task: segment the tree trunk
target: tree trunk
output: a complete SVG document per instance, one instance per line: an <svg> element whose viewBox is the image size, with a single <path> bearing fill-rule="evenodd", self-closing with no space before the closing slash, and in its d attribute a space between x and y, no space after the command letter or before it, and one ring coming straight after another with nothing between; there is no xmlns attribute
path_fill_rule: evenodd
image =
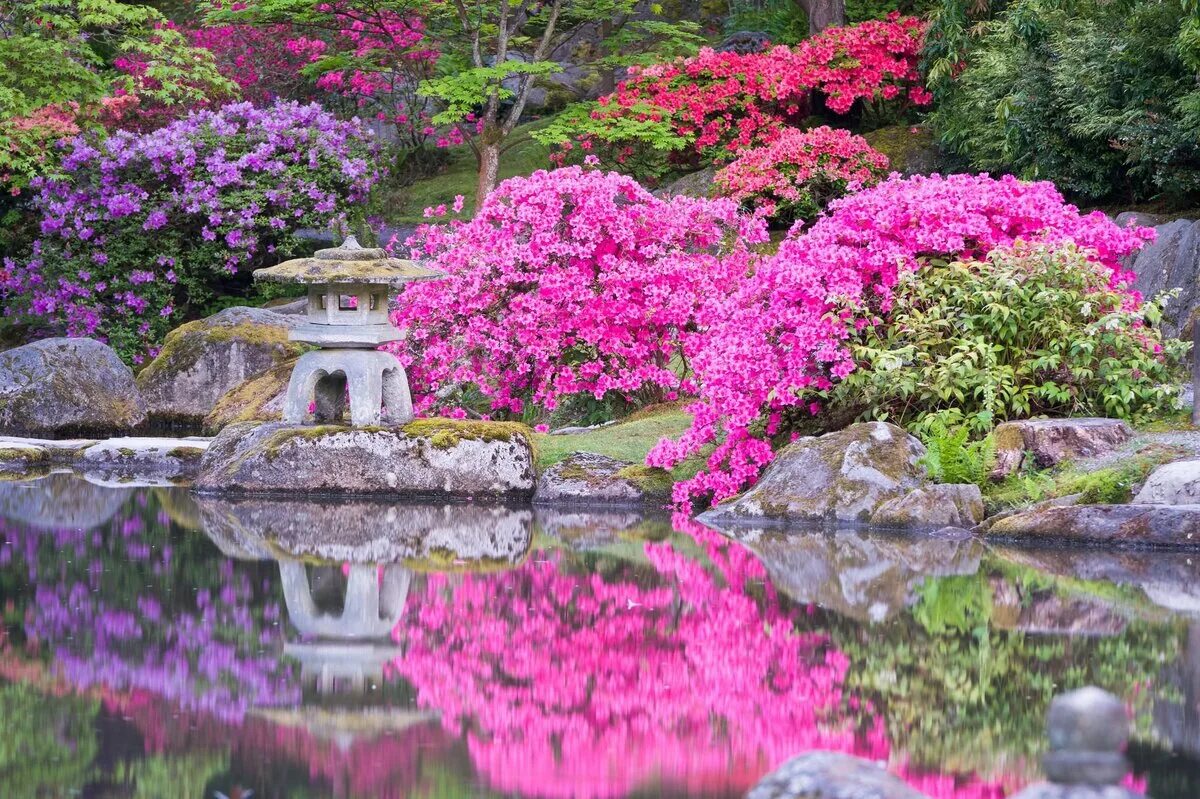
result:
<svg viewBox="0 0 1200 799"><path fill-rule="evenodd" d="M486 198L497 185L500 159L500 141L498 136L492 135L493 131L485 131L479 144L478 155L478 173L475 208L479 209Z"/></svg>
<svg viewBox="0 0 1200 799"><path fill-rule="evenodd" d="M804 7L808 15L809 29L809 34L814 35L829 27L840 26L846 24L845 0L800 0L800 4Z"/></svg>

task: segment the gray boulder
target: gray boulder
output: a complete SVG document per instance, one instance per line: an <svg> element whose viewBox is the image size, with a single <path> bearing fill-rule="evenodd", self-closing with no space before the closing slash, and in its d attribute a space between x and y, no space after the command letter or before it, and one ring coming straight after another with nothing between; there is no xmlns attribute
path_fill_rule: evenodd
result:
<svg viewBox="0 0 1200 799"><path fill-rule="evenodd" d="M996 446L996 465L991 477L1001 479L1019 470L1026 453L1030 454L1039 468L1047 468L1063 461L1095 456L1114 451L1133 438L1134 433L1126 422L1116 419L1088 417L1010 421L997 426L994 435Z"/></svg>
<svg viewBox="0 0 1200 799"><path fill-rule="evenodd" d="M288 385L296 360L289 359L242 383L223 394L212 409L204 419L203 428L208 434L214 434L230 424L252 421L266 422L282 420Z"/></svg>
<svg viewBox="0 0 1200 799"><path fill-rule="evenodd" d="M1130 505L1077 505L1066 507L1050 507L1018 514L997 521L988 532L989 536L1091 545L1102 544L1113 547L1137 547L1200 550L1200 505Z"/></svg>
<svg viewBox="0 0 1200 799"><path fill-rule="evenodd" d="M1152 297L1161 292L1176 288L1182 289L1179 296L1166 305L1161 325L1165 335L1179 336L1190 327L1189 321L1200 299L1200 222L1187 219L1178 219L1155 225L1157 240L1148 244L1135 254L1127 265L1136 275L1134 287L1147 297ZM1148 221L1131 214L1121 214L1116 217L1117 223L1123 225L1131 222L1142 224Z"/></svg>
<svg viewBox="0 0 1200 799"><path fill-rule="evenodd" d="M928 799L923 795L873 761L838 752L816 751L806 753L793 758L758 782L746 795L746 799Z"/></svg>
<svg viewBox="0 0 1200 799"><path fill-rule="evenodd" d="M669 503L672 485L670 475L665 471L631 463L595 453L576 452L564 460L548 468L540 477L533 500L535 504L554 505L625 507L660 506Z"/></svg>
<svg viewBox="0 0 1200 799"><path fill-rule="evenodd" d="M213 440L202 461L195 488L200 493L258 494L373 495L396 497L527 499L535 487L534 457L526 427L514 423L472 422L424 418L395 429L248 423L228 426Z"/></svg>
<svg viewBox="0 0 1200 799"><path fill-rule="evenodd" d="M983 498L978 486L971 484L940 484L917 488L902 497L890 500L879 506L871 517L871 525L914 528L972 527L982 521L984 514Z"/></svg>
<svg viewBox="0 0 1200 799"><path fill-rule="evenodd" d="M0 517L41 529L66 528L88 530L99 527L109 521L133 495L133 490L126 488L101 488L69 473L57 472L37 480L23 483L13 482L0 482Z"/></svg>
<svg viewBox="0 0 1200 799"><path fill-rule="evenodd" d="M656 195L666 199L677 196L683 196L697 198L706 198L712 196L714 188L714 181L717 169L711 166L683 176L668 184L655 192Z"/></svg>
<svg viewBox="0 0 1200 799"><path fill-rule="evenodd" d="M143 423L146 417L144 402L135 384L133 374L112 349L98 341L82 338L50 338L0 353L0 432L30 435L52 435L80 431L107 433L130 430Z"/></svg>
<svg viewBox="0 0 1200 799"><path fill-rule="evenodd" d="M720 524L729 522L772 520L779 522L834 521L866 523L883 503L901 497L926 483L926 471L919 461L926 453L924 445L898 427L884 422L857 423L835 433L799 439L782 450L754 486L742 496L702 515L700 519Z"/></svg>
<svg viewBox="0 0 1200 799"><path fill-rule="evenodd" d="M931 577L976 574L986 547L964 530L947 529L931 535L900 536L859 530L770 532L763 530L738 529L730 531L730 535L751 550L764 565L773 584L791 599L802 604L813 603L859 621L879 622L891 617L914 601L916 587Z"/></svg>
<svg viewBox="0 0 1200 799"><path fill-rule="evenodd" d="M250 379L259 376L281 362L294 358L307 349L302 345L288 340L288 332L303 321L303 317L260 308L232 307L210 317L185 324L168 334L159 355L138 375L137 384L146 401L149 414L158 420L197 425L210 413L224 394Z"/></svg>
<svg viewBox="0 0 1200 799"><path fill-rule="evenodd" d="M1187 505L1200 504L1200 460L1186 460L1166 464L1157 468L1150 474L1142 488L1133 500L1133 504L1150 504Z"/></svg>

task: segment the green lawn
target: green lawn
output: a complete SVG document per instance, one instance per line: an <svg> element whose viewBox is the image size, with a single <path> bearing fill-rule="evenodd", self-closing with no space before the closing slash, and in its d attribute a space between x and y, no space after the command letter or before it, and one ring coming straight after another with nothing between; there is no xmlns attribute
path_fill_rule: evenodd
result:
<svg viewBox="0 0 1200 799"><path fill-rule="evenodd" d="M544 469L564 459L575 451L582 451L596 453L638 464L642 463L650 449L664 436L677 437L690 427L692 417L677 404L668 404L643 410L619 423L581 433L562 435L534 434L538 469Z"/></svg>
<svg viewBox="0 0 1200 799"><path fill-rule="evenodd" d="M387 221L393 224L412 224L424 222L423 209L443 204L451 208L456 195L464 195L466 202L462 218L469 218L473 214L477 171L475 156L468 146L449 148L450 160L439 174L416 182L406 187L384 187L379 190L374 203ZM537 170L551 167L549 148L529 138L528 133L546 124L548 120L539 120L519 126L512 135L520 142L502 155L499 174L501 181L510 177L527 175Z"/></svg>

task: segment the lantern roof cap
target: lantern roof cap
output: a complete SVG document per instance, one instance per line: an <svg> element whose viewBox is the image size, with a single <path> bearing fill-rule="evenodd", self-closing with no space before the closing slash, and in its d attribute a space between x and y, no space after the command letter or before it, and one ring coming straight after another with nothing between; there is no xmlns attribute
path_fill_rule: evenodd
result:
<svg viewBox="0 0 1200 799"><path fill-rule="evenodd" d="M283 283L326 284L383 284L396 286L412 281L444 278L444 273L424 267L413 261L389 257L383 248L363 248L352 234L339 247L319 250L310 257L289 260L272 267L258 269L253 272L254 280Z"/></svg>

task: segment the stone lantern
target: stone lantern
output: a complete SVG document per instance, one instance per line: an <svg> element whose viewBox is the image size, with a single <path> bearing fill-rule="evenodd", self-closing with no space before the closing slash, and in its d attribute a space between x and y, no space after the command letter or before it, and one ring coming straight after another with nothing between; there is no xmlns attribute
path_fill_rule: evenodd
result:
<svg viewBox="0 0 1200 799"><path fill-rule="evenodd" d="M289 382L283 416L285 423L341 422L349 389L351 424L356 427L376 426L384 421L399 425L414 418L406 373L395 357L376 348L403 336L389 321L389 303L399 286L410 281L436 279L444 275L407 260L389 258L383 249L361 247L353 235L337 248L318 250L313 257L296 259L253 272L255 280L308 284L307 323L291 329L288 339L321 347L299 357ZM308 411L315 402L315 414Z"/></svg>

